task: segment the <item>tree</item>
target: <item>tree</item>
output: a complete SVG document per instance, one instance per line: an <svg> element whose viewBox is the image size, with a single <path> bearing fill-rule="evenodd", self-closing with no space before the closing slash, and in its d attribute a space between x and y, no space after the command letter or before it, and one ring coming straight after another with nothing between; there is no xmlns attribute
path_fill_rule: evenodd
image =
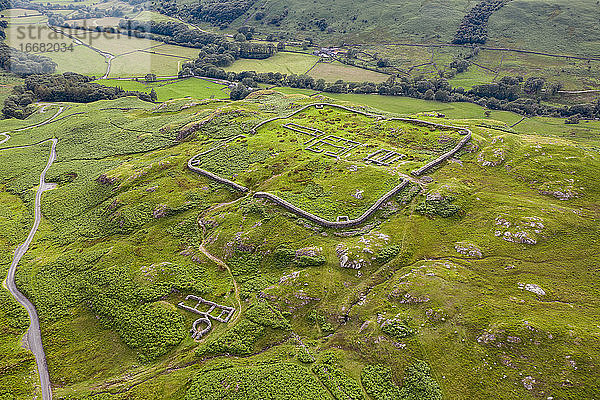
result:
<svg viewBox="0 0 600 400"><path fill-rule="evenodd" d="M314 90L321 91L323 91L325 88L326 84L324 79L319 79L315 82L314 89Z"/></svg>
<svg viewBox="0 0 600 400"><path fill-rule="evenodd" d="M230 99L233 100L241 100L245 98L250 92L250 90L243 84L239 83L232 89L231 90L230 95Z"/></svg>
<svg viewBox="0 0 600 400"><path fill-rule="evenodd" d="M157 94L154 88L152 88L150 94L150 98L152 102L156 102L157 100Z"/></svg>
<svg viewBox="0 0 600 400"><path fill-rule="evenodd" d="M391 64L390 60L386 58L382 58L377 60L377 66L381 68L390 66Z"/></svg>
<svg viewBox="0 0 600 400"><path fill-rule="evenodd" d="M558 94L558 93L562 88L562 83L558 82L554 82L547 85L546 92L547 96L554 96Z"/></svg>
<svg viewBox="0 0 600 400"><path fill-rule="evenodd" d="M545 84L545 79L540 77L529 77L525 82L523 89L524 92L529 95L537 95L541 91Z"/></svg>
<svg viewBox="0 0 600 400"><path fill-rule="evenodd" d="M149 73L145 75L145 78L146 82L156 82L157 78L157 76L156 75L152 73Z"/></svg>
<svg viewBox="0 0 600 400"><path fill-rule="evenodd" d="M467 60L463 59L458 59L451 62L450 67L456 69L457 73L461 73L467 71L470 64Z"/></svg>
<svg viewBox="0 0 600 400"><path fill-rule="evenodd" d="M238 42L245 42L247 40L246 35L240 32L241 33L236 34L235 36L235 40Z"/></svg>
<svg viewBox="0 0 600 400"><path fill-rule="evenodd" d="M450 95L448 91L444 90L438 90L435 94L434 99L437 101L443 102L447 102L450 101Z"/></svg>
<svg viewBox="0 0 600 400"><path fill-rule="evenodd" d="M433 90L432 89L428 89L425 93L424 95L424 99L427 100L434 100L435 95Z"/></svg>

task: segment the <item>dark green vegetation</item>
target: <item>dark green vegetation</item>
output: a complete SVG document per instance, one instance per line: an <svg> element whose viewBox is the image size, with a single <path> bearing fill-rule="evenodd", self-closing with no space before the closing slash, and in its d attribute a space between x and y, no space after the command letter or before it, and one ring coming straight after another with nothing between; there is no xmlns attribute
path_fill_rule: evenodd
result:
<svg viewBox="0 0 600 400"><path fill-rule="evenodd" d="M33 103L38 101L53 102L72 102L87 103L102 100L109 100L129 96L137 96L144 101L152 101L151 95L145 93L133 91L126 91L119 87L109 87L91 82L93 78L73 73L67 73L60 75L38 74L25 77L24 84L14 87L12 94L5 99L2 113L7 118L13 118L22 119L35 112L36 108Z"/></svg>
<svg viewBox="0 0 600 400"><path fill-rule="evenodd" d="M156 2L159 11L167 15L186 18L192 22L208 22L217 25L230 23L248 11L255 1L253 0L237 0L233 1L211 0L204 0L197 2L170 0L160 0Z"/></svg>
<svg viewBox="0 0 600 400"><path fill-rule="evenodd" d="M116 80L108 79L94 81L104 86L119 87L126 91L144 92L150 94L153 88L155 90L158 101L164 101L191 96L195 98L220 98L224 99L229 97L229 91L226 85L214 83L210 81L196 78L190 78L186 79L182 79L147 82L143 80Z"/></svg>
<svg viewBox="0 0 600 400"><path fill-rule="evenodd" d="M594 398L598 392L599 345L597 283L599 195L598 124L594 121L569 126L553 118L531 117L512 127L521 117L501 110L485 115L483 108L467 103L440 103L394 97L340 94L340 98L360 100L400 114L424 110L419 118L473 129L473 144L393 200L365 226L348 232L318 228L272 204L239 194L187 170L188 159L248 130L259 121L288 114L302 105L329 100L262 90L241 101L183 99L154 104L130 97L70 106L57 121L35 129L16 132L0 148L31 144L56 136L58 157L47 178L59 186L42 196L43 224L17 272L17 283L38 309L56 399L159 399L264 398L335 399L546 398ZM371 176L347 169L346 161L303 155L301 134L280 126L285 122L345 133L356 142L398 145L423 161L448 144L442 136L451 132L425 131L398 121L379 121L329 108L311 108L288 121L274 121L256 135L230 142L220 153L230 176L250 186L286 184L301 200L336 216L353 210L349 202L368 201L350 197L341 202L326 202L327 196L356 194L356 190L376 185ZM16 246L23 240L31 224L33 191L48 154L47 144L23 149L0 150L0 226L1 268L5 271ZM0 319L1 397L29 399L34 388L33 360L18 344L27 322L24 315L2 289ZM211 333L198 344L188 336L195 315L175 307L190 293L239 309L230 323L214 323ZM55 114L56 104L21 121L3 120L2 131L38 123ZM410 168L406 165L376 168L379 174L395 181Z"/></svg>
<svg viewBox="0 0 600 400"><path fill-rule="evenodd" d="M232 31L244 26L254 27L258 31L287 39L312 39L319 42L327 41L333 44L350 43L387 43L391 42L436 43L450 43L467 15L473 15L468 21L487 22L488 44L496 46L519 47L537 51L596 54L592 51L598 40L598 32L593 30L598 16L598 5L593 1L576 1L558 0L550 3L542 0L512 0L497 11L495 4L500 1L484 0L471 1L463 0L435 1L424 3L399 0L383 3L372 0L361 2L344 1L316 3L298 0L291 0L284 3L265 3L246 1L220 1L222 9L236 9L225 21L212 22L220 26L228 26ZM160 0L155 3L170 7L169 15L175 15L177 9L184 10L196 7L202 9L197 1L187 0ZM215 26L210 22L204 22L203 27ZM200 18L193 21L200 22L208 20ZM494 12L487 12L488 8Z"/></svg>
<svg viewBox="0 0 600 400"><path fill-rule="evenodd" d="M487 27L488 21L493 12L497 11L503 6L511 0L482 0L466 14L453 39L452 43L457 44L482 44L486 42L488 37Z"/></svg>

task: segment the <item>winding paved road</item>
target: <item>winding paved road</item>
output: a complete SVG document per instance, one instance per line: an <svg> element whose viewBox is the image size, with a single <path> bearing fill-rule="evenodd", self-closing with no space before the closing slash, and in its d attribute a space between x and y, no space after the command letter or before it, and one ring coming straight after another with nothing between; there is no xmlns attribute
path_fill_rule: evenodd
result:
<svg viewBox="0 0 600 400"><path fill-rule="evenodd" d="M95 47L90 44L86 43L75 36L62 30L57 27L47 23L48 28L52 30L58 34L62 35L71 39L78 45L82 45L88 48L104 57L107 64L107 69L105 73L101 79L106 79L110 75L112 63L112 60L116 58L116 56L106 51L101 50Z"/></svg>
<svg viewBox="0 0 600 400"><path fill-rule="evenodd" d="M42 396L43 400L52 400L52 393L44 349L42 344L41 333L38 315L34 306L17 288L15 282L15 276L16 268L21 259L28 249L40 224L41 216L41 197L43 192L54 188L55 186L45 183L45 176L54 161L56 157L56 150L57 139L49 139L52 144L50 154L47 165L40 175L40 183L36 195L35 203L34 224L25 242L19 246L15 251L13 260L9 269L5 284L8 290L18 302L26 308L31 322L26 335L30 351L34 354L39 374Z"/></svg>
<svg viewBox="0 0 600 400"><path fill-rule="evenodd" d="M57 112L53 116L48 119L36 124L20 128L15 129L10 131L9 132L17 132L33 128L42 126L49 123L53 121L65 110L65 106L60 106ZM1 145L8 141L11 137L8 132L7 132L0 132L0 135L2 135L6 138L0 140L0 145ZM44 113L46 108L49 105L44 105L40 111L40 112ZM27 146L19 146L22 147L29 147ZM6 149L0 149L1 151Z"/></svg>
<svg viewBox="0 0 600 400"><path fill-rule="evenodd" d="M29 350L34 354L40 379L41 392L43 400L52 400L52 392L47 364L42 342L39 320L36 309L23 293L18 290L15 283L15 275L17 266L24 255L27 251L38 229L41 219L41 197L44 192L52 189L56 186L45 182L45 177L47 172L52 165L56 158L56 151L57 139L48 139L48 140L28 146L20 146L20 148L33 146L51 142L51 147L49 157L46 166L40 175L39 186L36 193L34 215L34 223L25 242L17 247L6 278L3 283L12 296L27 310L30 321L30 325L26 335ZM57 112L50 118L40 123L34 125L13 130L12 132L38 127L49 123L56 119L62 112L66 108L61 106ZM5 137L0 143L5 143L11 136L7 133L0 133Z"/></svg>

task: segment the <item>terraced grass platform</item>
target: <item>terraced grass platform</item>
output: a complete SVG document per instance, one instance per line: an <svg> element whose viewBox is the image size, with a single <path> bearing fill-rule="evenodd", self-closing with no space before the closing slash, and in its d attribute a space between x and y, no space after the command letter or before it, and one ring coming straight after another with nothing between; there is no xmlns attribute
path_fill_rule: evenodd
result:
<svg viewBox="0 0 600 400"><path fill-rule="evenodd" d="M247 134L230 138L190 159L188 165L190 169L242 192L251 192L255 198L266 198L294 213L322 226L340 228L355 226L364 222L389 200L407 188L411 179L409 175L419 176L456 154L472 136L468 129L407 118L389 118L327 103L316 103L301 108L284 117L278 117L261 122Z"/></svg>

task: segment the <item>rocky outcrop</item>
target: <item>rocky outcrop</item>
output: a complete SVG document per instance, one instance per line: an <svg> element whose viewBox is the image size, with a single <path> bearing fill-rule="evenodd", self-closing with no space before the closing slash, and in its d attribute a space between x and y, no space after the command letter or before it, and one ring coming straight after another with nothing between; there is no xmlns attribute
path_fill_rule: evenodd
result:
<svg viewBox="0 0 600 400"><path fill-rule="evenodd" d="M544 226L540 217L522 217L515 221L510 222L507 216L502 215L495 218L495 224L497 228L494 233L495 236L500 237L504 240L509 242L533 245L537 243L537 235L541 234Z"/></svg>
<svg viewBox="0 0 600 400"><path fill-rule="evenodd" d="M341 243L336 246L336 252L340 263L340 267L343 268L355 269L357 270L362 268L365 264L365 259L360 259L354 260L349 257L348 253L348 249L346 245Z"/></svg>
<svg viewBox="0 0 600 400"><path fill-rule="evenodd" d="M526 290L536 294L540 296L544 296L546 293L541 287L535 284L527 284L519 283L518 285L520 289Z"/></svg>
<svg viewBox="0 0 600 400"><path fill-rule="evenodd" d="M104 185L113 185L117 180L117 178L113 177L109 177L105 174L101 174L96 180L96 182L97 182Z"/></svg>
<svg viewBox="0 0 600 400"><path fill-rule="evenodd" d="M474 258L482 258L483 256L482 251L475 245L471 243L461 242L455 244L455 250L459 253L466 256Z"/></svg>

